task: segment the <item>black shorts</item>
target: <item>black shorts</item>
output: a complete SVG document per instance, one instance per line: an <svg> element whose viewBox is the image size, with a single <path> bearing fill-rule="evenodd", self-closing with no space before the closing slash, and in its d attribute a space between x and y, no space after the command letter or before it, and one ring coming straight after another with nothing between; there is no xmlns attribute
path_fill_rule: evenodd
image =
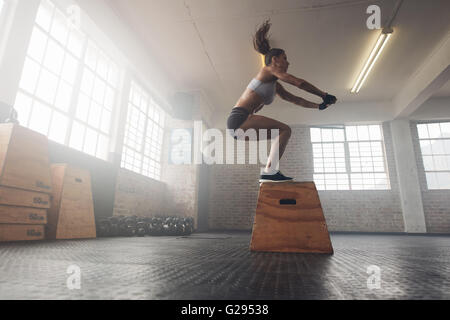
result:
<svg viewBox="0 0 450 320"><path fill-rule="evenodd" d="M227 128L230 130L238 130L247 119L250 114L247 109L239 107L235 107L232 111L227 121ZM234 135L234 139L237 139L236 135L235 137Z"/></svg>

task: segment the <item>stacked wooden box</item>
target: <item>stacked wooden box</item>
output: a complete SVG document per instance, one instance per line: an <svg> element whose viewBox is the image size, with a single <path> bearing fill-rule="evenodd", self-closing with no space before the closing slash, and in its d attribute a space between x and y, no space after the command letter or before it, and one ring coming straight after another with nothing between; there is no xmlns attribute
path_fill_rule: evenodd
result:
<svg viewBox="0 0 450 320"><path fill-rule="evenodd" d="M67 164L52 164L51 169L53 190L53 194L51 207L48 213L47 239L81 239L96 238L96 228L95 221L90 172Z"/></svg>
<svg viewBox="0 0 450 320"><path fill-rule="evenodd" d="M41 240L45 238L45 226L47 222L47 211L50 207L52 190L48 150L48 141L45 136L18 125L10 124L0 124L0 241Z"/></svg>

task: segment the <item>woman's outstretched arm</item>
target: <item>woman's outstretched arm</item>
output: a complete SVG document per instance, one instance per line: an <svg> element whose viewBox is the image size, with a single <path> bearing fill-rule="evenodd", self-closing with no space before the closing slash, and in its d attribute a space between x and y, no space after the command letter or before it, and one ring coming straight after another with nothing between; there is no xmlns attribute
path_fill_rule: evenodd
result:
<svg viewBox="0 0 450 320"><path fill-rule="evenodd" d="M315 109L319 109L319 104L311 102L300 97L296 96L285 90L283 86L281 84L277 83L277 93L282 99L300 106L307 108Z"/></svg>
<svg viewBox="0 0 450 320"><path fill-rule="evenodd" d="M276 71L272 71L273 75L275 76L282 81L288 83L308 92L318 96L322 98L324 100L327 94L327 93L319 89L305 80L303 79L298 78L288 73L282 72L281 72L274 70Z"/></svg>

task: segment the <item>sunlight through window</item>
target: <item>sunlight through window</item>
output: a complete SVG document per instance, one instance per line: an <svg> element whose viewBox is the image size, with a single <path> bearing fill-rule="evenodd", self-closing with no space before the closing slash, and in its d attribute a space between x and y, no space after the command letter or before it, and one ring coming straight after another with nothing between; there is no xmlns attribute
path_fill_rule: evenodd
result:
<svg viewBox="0 0 450 320"><path fill-rule="evenodd" d="M332 129L326 128L311 128L311 138L313 150L314 170L314 180L319 190L386 190L390 188L385 157L384 146L381 130L381 126L376 125L370 126L350 126L343 128Z"/></svg>
<svg viewBox="0 0 450 320"><path fill-rule="evenodd" d="M99 46L80 30L74 27L64 13L48 0L42 0L37 13L23 68L22 74L15 104L20 124L48 136L52 140L99 158L107 160L109 156L112 120L116 107L119 82L119 68L104 52Z"/></svg>
<svg viewBox="0 0 450 320"><path fill-rule="evenodd" d="M122 167L151 178L159 180L161 175L161 159L164 129L165 114L149 94L136 83L133 82L130 94L124 142L124 147L122 157Z"/></svg>
<svg viewBox="0 0 450 320"><path fill-rule="evenodd" d="M442 123L417 124L417 126L423 162L428 188L431 190L435 190L450 189L450 122L446 122Z"/></svg>

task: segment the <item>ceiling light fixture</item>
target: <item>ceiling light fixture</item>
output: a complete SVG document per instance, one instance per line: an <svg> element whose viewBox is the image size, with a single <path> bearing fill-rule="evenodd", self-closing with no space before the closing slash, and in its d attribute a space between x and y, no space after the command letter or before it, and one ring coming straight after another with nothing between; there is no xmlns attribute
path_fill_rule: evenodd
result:
<svg viewBox="0 0 450 320"><path fill-rule="evenodd" d="M354 93L358 93L368 77L375 64L385 47L389 40L392 35L393 31L392 29L384 29L380 35L372 51L361 72L359 75L351 92Z"/></svg>

